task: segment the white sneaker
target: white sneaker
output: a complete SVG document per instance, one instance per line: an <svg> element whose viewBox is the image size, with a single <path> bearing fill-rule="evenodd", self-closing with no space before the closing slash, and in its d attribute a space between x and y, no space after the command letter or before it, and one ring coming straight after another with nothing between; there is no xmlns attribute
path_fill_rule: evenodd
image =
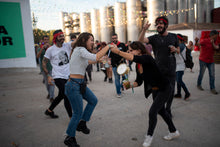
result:
<svg viewBox="0 0 220 147"><path fill-rule="evenodd" d="M144 139L143 147L150 147L150 146L152 142L153 137L149 135L145 136L145 141Z"/></svg>
<svg viewBox="0 0 220 147"><path fill-rule="evenodd" d="M179 131L177 129L174 133L170 133L170 131L168 135L163 137L164 139L169 141L175 138L178 138L180 135Z"/></svg>
<svg viewBox="0 0 220 147"><path fill-rule="evenodd" d="M121 94L117 94L116 96L117 98L121 98L123 96Z"/></svg>

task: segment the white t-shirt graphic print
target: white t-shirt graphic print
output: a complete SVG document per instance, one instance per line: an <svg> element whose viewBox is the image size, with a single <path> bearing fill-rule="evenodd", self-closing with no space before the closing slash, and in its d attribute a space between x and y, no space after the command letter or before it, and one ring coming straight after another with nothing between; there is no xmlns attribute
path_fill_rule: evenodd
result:
<svg viewBox="0 0 220 147"><path fill-rule="evenodd" d="M61 78L64 79L68 79L69 77L70 72L69 69L69 59L71 51L71 45L67 43L63 43L62 47L60 48L55 45L54 45L47 49L47 50L44 56L45 57L49 59L53 68L52 69L52 75L53 79Z"/></svg>

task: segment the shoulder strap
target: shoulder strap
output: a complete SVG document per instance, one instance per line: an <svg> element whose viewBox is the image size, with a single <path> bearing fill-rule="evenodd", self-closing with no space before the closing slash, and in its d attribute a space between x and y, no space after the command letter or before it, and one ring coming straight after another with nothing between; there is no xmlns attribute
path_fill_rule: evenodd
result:
<svg viewBox="0 0 220 147"><path fill-rule="evenodd" d="M181 51L180 53L180 54L183 59L185 63L186 60L183 56ZM187 47L183 48L186 49L186 48Z"/></svg>

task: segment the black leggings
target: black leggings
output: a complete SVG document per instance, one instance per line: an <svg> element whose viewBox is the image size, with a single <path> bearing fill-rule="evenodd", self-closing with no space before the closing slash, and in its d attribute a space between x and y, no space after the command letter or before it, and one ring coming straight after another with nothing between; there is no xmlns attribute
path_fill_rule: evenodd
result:
<svg viewBox="0 0 220 147"><path fill-rule="evenodd" d="M170 86L171 90L169 94L169 97L167 101L165 109L166 109L168 113L172 116L171 111L171 107L174 95L175 84L176 78L175 76L169 76L171 77L167 77L170 83L171 88Z"/></svg>
<svg viewBox="0 0 220 147"><path fill-rule="evenodd" d="M171 92L170 86L167 86L165 90L161 91L162 90L154 91L153 92L153 104L151 106L149 113L149 126L147 135L149 135L153 136L154 130L156 126L157 122L157 114L160 114L168 126L169 131L171 132L175 132L176 130L175 126L174 125L171 117L165 108L165 103L167 102L168 98L169 94L170 96L170 90Z"/></svg>
<svg viewBox="0 0 220 147"><path fill-rule="evenodd" d="M70 103L68 99L65 94L65 84L67 81L66 79L62 79L58 78L59 79L54 79L55 83L55 84L57 87L59 91L58 95L54 100L51 105L50 104L49 110L53 111L54 108L59 104L62 99L64 99L64 105L65 107L69 117L72 117L72 111Z"/></svg>

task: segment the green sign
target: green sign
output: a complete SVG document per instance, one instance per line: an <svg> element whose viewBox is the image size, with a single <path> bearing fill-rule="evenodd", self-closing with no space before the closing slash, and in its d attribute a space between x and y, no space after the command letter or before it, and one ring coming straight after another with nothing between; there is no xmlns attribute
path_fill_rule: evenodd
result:
<svg viewBox="0 0 220 147"><path fill-rule="evenodd" d="M18 58L22 57L26 57L25 49L23 32L22 21L20 6L20 3L10 2L0 2L0 59Z"/></svg>

